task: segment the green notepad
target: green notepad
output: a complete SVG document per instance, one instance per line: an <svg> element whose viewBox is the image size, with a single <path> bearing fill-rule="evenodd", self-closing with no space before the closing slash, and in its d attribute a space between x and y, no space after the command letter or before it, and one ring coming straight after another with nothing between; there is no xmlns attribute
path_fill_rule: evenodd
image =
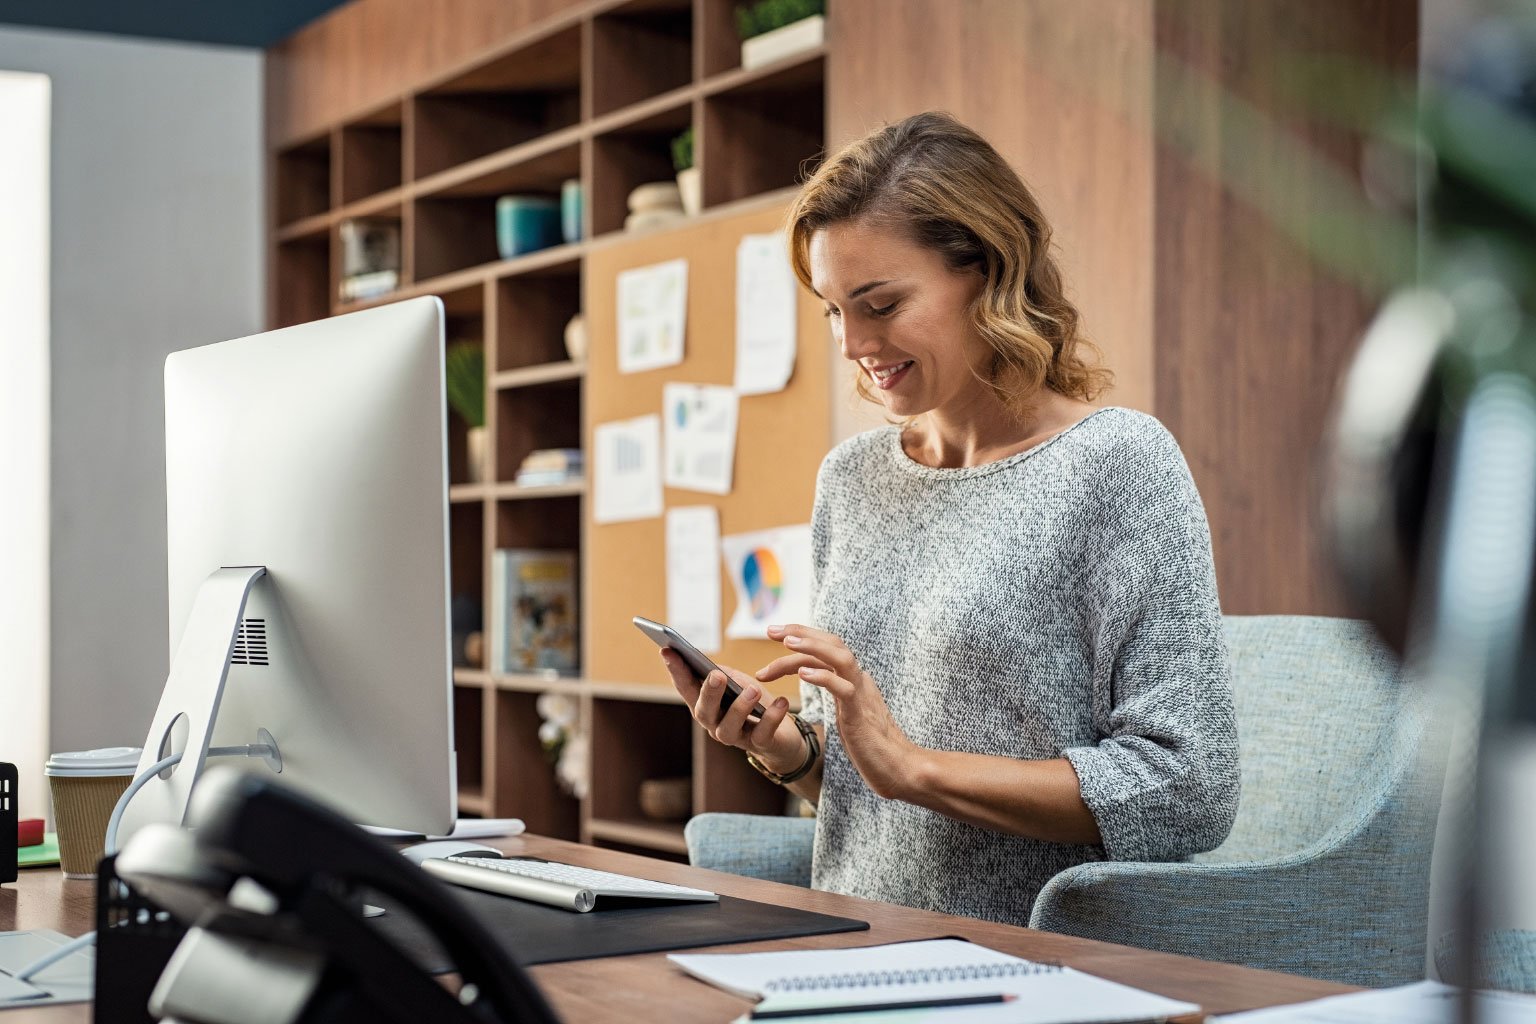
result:
<svg viewBox="0 0 1536 1024"><path fill-rule="evenodd" d="M57 834L53 832L46 832L42 844L18 849L17 864L21 868L57 865L59 861L59 850Z"/></svg>

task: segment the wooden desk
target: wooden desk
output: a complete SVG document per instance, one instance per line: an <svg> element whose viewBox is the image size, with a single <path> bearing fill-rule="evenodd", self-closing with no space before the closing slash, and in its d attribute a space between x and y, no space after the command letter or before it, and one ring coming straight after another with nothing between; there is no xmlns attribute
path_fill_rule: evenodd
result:
<svg viewBox="0 0 1536 1024"><path fill-rule="evenodd" d="M1203 1006L1211 1014L1298 1001L1351 991L1347 986L934 913L741 877L533 835L494 843L510 853L526 854L709 889L725 894L869 921L870 931L717 947L715 951L744 952L772 949L828 948L955 935L1022 957L1060 961L1087 972ZM560 1015L571 1024L626 1023L665 1016L670 1024L724 1024L746 1009L748 1002L684 975L657 953L534 966L530 971ZM49 927L74 936L94 927L94 881L65 881L56 869L24 869L17 884L0 886L0 931ZM77 1024L91 1020L89 1005L4 1011L0 1024Z"/></svg>

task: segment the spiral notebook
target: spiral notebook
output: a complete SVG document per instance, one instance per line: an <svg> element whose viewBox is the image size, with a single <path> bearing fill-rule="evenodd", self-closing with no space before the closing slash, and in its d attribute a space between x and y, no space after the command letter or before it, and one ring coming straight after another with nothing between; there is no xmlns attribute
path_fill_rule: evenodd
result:
<svg viewBox="0 0 1536 1024"><path fill-rule="evenodd" d="M852 1024L883 1015L906 1022L973 1024L1114 1024L1161 1020L1199 1012L1198 1005L1173 1000L1068 968L1025 960L959 939L939 939L865 947L742 954L672 954L667 958L692 976L747 998L761 998L753 1012L824 1008L1007 993L1019 997L1011 1003L857 1015L842 1013L828 1019Z"/></svg>

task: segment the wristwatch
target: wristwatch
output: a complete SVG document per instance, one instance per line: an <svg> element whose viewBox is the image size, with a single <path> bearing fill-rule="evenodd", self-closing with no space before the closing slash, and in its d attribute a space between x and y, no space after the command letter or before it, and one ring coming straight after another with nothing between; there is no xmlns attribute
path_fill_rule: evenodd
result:
<svg viewBox="0 0 1536 1024"><path fill-rule="evenodd" d="M746 754L750 765L765 777L776 784L785 785L798 781L812 770L820 755L820 743L813 728L798 716L791 714L791 719L806 742L807 751L805 760L798 768L788 774L779 774L769 769L751 753Z"/></svg>

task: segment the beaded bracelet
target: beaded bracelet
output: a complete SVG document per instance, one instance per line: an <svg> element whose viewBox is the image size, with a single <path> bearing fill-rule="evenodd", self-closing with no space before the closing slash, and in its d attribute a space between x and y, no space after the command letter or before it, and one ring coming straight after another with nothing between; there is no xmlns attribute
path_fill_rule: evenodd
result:
<svg viewBox="0 0 1536 1024"><path fill-rule="evenodd" d="M769 780L780 785L787 785L801 779L813 769L820 755L820 743L813 728L795 715L790 716L807 745L807 755L804 762L794 771L782 775L769 769L751 753L746 754L749 764Z"/></svg>

